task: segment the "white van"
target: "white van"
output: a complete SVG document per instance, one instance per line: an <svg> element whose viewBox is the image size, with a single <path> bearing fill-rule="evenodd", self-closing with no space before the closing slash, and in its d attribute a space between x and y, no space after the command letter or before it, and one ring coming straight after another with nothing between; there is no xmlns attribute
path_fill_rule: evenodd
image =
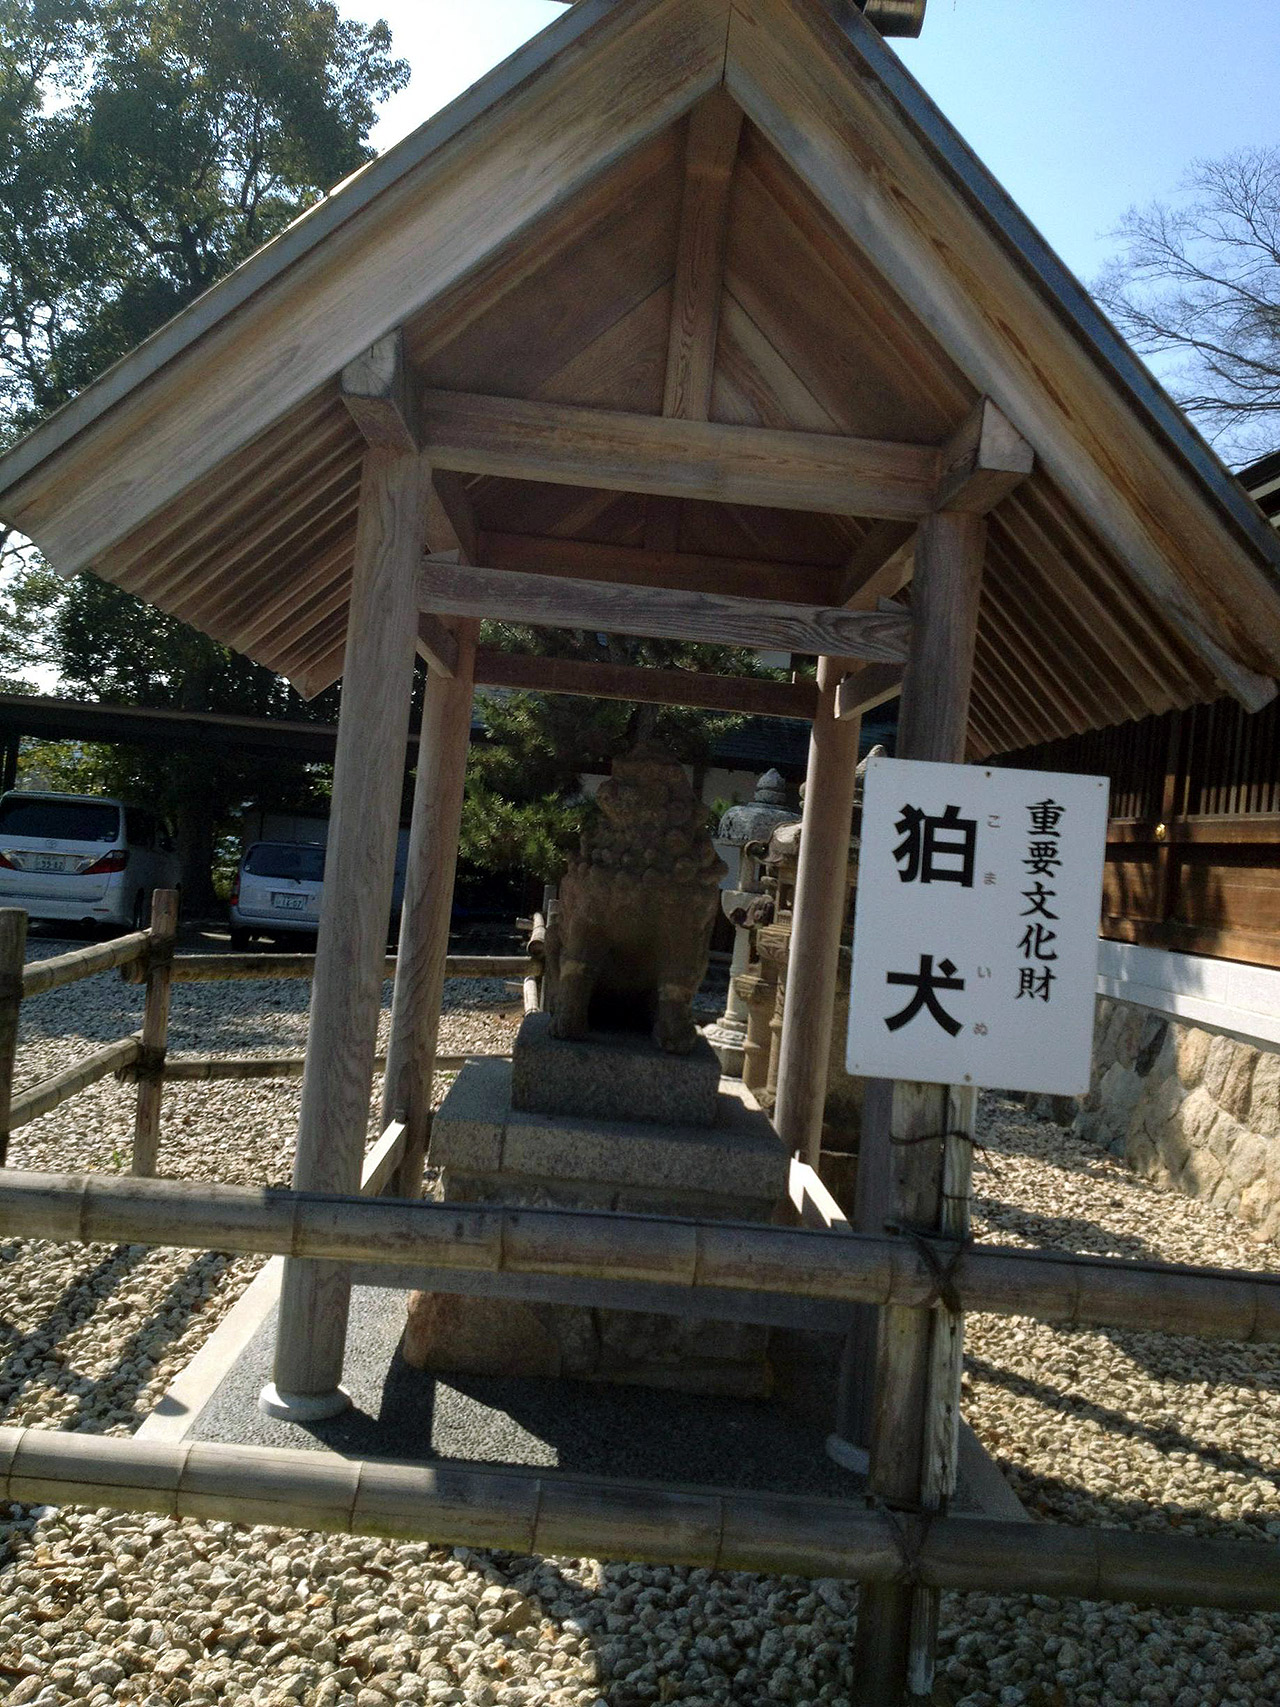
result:
<svg viewBox="0 0 1280 1707"><path fill-rule="evenodd" d="M180 885L180 863L165 825L153 812L109 798L12 790L0 797L0 905L25 908L32 920L67 921L124 929L142 928L149 922L152 891Z"/></svg>

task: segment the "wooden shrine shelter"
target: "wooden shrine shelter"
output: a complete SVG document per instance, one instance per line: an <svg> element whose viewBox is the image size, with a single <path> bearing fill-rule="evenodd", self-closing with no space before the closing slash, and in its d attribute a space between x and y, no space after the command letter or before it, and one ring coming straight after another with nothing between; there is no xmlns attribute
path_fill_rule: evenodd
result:
<svg viewBox="0 0 1280 1707"><path fill-rule="evenodd" d="M817 1148L860 711L902 691L899 755L963 761L1231 694L1253 709L1272 698L1280 668L1280 540L860 13L845 0L582 0L472 90L346 182L0 460L0 511L64 573L91 570L288 676L307 695L343 677L329 854L295 1168L297 1193L357 1191L372 1077L399 789L415 651L430 663L384 1105L407 1126L396 1190L419 1197L472 691L478 682L807 717L814 723L776 1124L802 1158ZM258 1248L288 1251L275 1369L278 1402L300 1415L331 1410L341 1377L353 1238L371 1259L416 1228L458 1263L589 1274L588 1246L638 1283L784 1286L780 1240L810 1240L810 1292L885 1304L871 1465L875 1491L906 1513L943 1507L959 1395L959 1301L976 1296L964 1216L971 1095L902 1084L869 1093L858 1237L744 1228L737 1258L700 1228L700 1258L663 1267L661 1221L532 1211L489 1248L499 1211L453 1217L432 1204L339 1206L314 1237L300 1196L286 1238L240 1204ZM868 1701L896 1699L910 1650L919 1680L937 1586L1014 1584L991 1529L937 1566L944 1526L906 1551L882 1528L856 1558L868 1582L859 1640ZM484 616L548 626L711 641L819 656L816 685L516 657L476 649ZM1079 1593L1228 1594L1219 1604L1280 1605L1274 1565L1173 1565L1126 1575L1112 1542L1038 1542L1046 1567L1015 1579ZM634 1495L630 1530L565 1519L554 1540L703 1559L656 1494ZM796 1541L720 1548L718 1562L822 1571L849 1565L852 1529L829 1518ZM1069 1305L1047 1278L985 1293L986 1306L1115 1321L1120 1293L1074 1279ZM898 1255L852 1279L853 1251L880 1252L889 1215L953 1239L945 1286L898 1239ZM145 1182L150 1212L110 1222L172 1243L204 1213L198 1192ZM1249 1332L1280 1334L1271 1294L1255 1281ZM460 1506L440 1495L431 1533L458 1533ZM570 1226L538 1252L537 1227Z"/></svg>

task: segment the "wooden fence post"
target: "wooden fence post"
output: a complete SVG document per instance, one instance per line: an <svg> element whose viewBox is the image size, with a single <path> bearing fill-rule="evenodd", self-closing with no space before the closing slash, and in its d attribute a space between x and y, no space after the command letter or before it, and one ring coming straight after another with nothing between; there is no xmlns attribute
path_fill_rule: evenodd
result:
<svg viewBox="0 0 1280 1707"><path fill-rule="evenodd" d="M962 1355L963 1316L945 1301L938 1310L887 1306L881 1313L870 1441L870 1492L890 1507L906 1511L941 1510L953 1485ZM913 638L904 678L897 744L898 758L964 762L986 530L982 517L942 511L920 525L912 590ZM936 1233L967 1219L967 1204L947 1208L948 1177L967 1199L969 1158L975 1103L972 1093L945 1086L900 1081L867 1095L859 1157L859 1231L867 1230L862 1216L887 1206L894 1223L910 1232ZM881 1582L863 1590L853 1659L860 1700L870 1707L887 1707L926 1696L932 1688L938 1600L937 1590Z"/></svg>
<svg viewBox="0 0 1280 1707"><path fill-rule="evenodd" d="M418 621L417 571L425 548L430 468L418 453L370 447L364 457L339 717L326 871L314 975L293 1181L296 1190L358 1192L367 1134L393 877ZM342 1263L289 1261L284 1266L272 1378L258 1402L268 1414L300 1420L336 1415L350 1403L340 1386L350 1299L350 1269Z"/></svg>
<svg viewBox="0 0 1280 1707"><path fill-rule="evenodd" d="M403 1155L389 1183L389 1194L400 1198L420 1196L431 1120L432 1089L447 957L465 775L471 728L477 622L465 619L457 624L458 655L453 677L430 671L424 697L382 1109L382 1128L399 1119L406 1127Z"/></svg>
<svg viewBox="0 0 1280 1707"><path fill-rule="evenodd" d="M155 1175L160 1135L160 1121L171 990L173 957L177 934L179 897L177 889L155 889L152 895L150 932L151 938L146 965L146 990L140 1052L131 1073L138 1083L131 1173L141 1178Z"/></svg>
<svg viewBox="0 0 1280 1707"><path fill-rule="evenodd" d="M0 908L0 1166L5 1165L10 1133L10 1113L21 1001L23 996L23 972L28 914L21 908Z"/></svg>
<svg viewBox="0 0 1280 1707"><path fill-rule="evenodd" d="M848 860L861 720L839 720L835 713L838 684L847 666L839 658L821 657L818 666L819 697L810 740L796 888L786 978L774 1124L789 1149L818 1170L831 1031L848 876Z"/></svg>

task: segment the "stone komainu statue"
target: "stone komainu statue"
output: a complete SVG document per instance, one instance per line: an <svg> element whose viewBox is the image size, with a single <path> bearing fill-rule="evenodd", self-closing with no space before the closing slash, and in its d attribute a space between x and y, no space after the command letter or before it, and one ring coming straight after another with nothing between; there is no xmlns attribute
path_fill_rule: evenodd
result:
<svg viewBox="0 0 1280 1707"><path fill-rule="evenodd" d="M723 867L706 828L706 814L679 763L661 750L644 746L617 760L597 796L600 816L585 834L561 884L559 906L546 931L546 974L552 1033L559 1038L582 1038L590 1028L615 1030L651 1026L654 1040L663 1050L684 1054L697 1040L691 1005L706 971Z"/></svg>

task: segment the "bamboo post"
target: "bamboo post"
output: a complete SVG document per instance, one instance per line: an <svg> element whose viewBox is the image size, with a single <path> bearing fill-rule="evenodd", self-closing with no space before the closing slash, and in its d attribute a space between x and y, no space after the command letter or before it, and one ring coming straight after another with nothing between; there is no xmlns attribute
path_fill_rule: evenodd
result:
<svg viewBox="0 0 1280 1707"><path fill-rule="evenodd" d="M406 1128L402 1157L390 1181L390 1195L416 1198L421 1192L430 1125L434 1069L447 957L465 773L471 726L477 622L469 620L457 624L458 656L452 677L429 671L424 699L382 1108L383 1128L398 1120Z"/></svg>
<svg viewBox="0 0 1280 1707"><path fill-rule="evenodd" d="M889 1307L880 1313L870 1444L870 1491L891 1507L907 1511L941 1511L953 1475L962 1351L963 1317L944 1306L939 1312ZM983 518L959 512L939 512L919 526L912 591L913 636L904 678L896 756L913 759L964 762L986 530ZM860 1144L858 1230L886 1206L898 1227L932 1233L944 1229L944 1172L967 1183L967 1162L955 1152L971 1148L961 1133L973 1134L973 1095L938 1085L899 1082L867 1096ZM876 1707L928 1695L932 1687L937 1611L937 1591L887 1582L868 1589L860 1607L854 1660L861 1700ZM935 1358L934 1335L944 1336Z"/></svg>
<svg viewBox="0 0 1280 1707"><path fill-rule="evenodd" d="M138 1082L131 1172L141 1177L155 1176L159 1146L161 1106L170 1004L172 962L178 927L179 893L174 889L153 890L144 1010L139 1053L132 1071Z"/></svg>
<svg viewBox="0 0 1280 1707"><path fill-rule="evenodd" d="M417 626L416 573L425 549L430 469L418 453L370 447L364 457L335 758L330 827L293 1180L297 1190L358 1191L367 1131L402 785L401 757L407 741ZM273 1379L259 1399L268 1412L298 1419L337 1414L349 1402L340 1387L350 1295L349 1271L340 1264L287 1261L282 1281Z"/></svg>
<svg viewBox="0 0 1280 1707"><path fill-rule="evenodd" d="M844 909L860 727L860 719L839 720L836 715L836 691L846 667L838 658L822 657L818 667L819 696L810 740L795 898L787 968L774 1123L789 1150L818 1167Z"/></svg>
<svg viewBox="0 0 1280 1707"><path fill-rule="evenodd" d="M28 919L25 910L18 908L0 908L0 1166L4 1166L11 1131L10 1114L21 1003L24 991L23 970Z"/></svg>

